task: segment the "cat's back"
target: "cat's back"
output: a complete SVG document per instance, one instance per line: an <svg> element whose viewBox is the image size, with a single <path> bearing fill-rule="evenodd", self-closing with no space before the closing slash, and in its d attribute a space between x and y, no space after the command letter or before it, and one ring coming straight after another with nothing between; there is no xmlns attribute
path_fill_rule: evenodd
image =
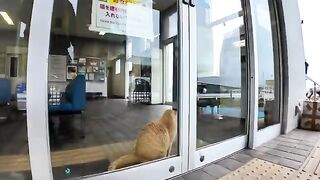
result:
<svg viewBox="0 0 320 180"><path fill-rule="evenodd" d="M141 130L141 131L137 139L136 146L136 153L146 158L151 160L163 157L166 155L166 152L170 144L170 138L168 130L163 124L159 123L159 121L154 121L149 123Z"/></svg>

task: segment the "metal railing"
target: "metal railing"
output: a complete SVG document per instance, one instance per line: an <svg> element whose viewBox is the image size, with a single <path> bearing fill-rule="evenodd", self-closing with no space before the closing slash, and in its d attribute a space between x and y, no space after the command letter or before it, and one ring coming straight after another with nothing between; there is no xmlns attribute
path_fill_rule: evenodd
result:
<svg viewBox="0 0 320 180"><path fill-rule="evenodd" d="M320 87L320 84L315 81L306 75L305 74L306 80L307 80L311 81L313 84L313 100L316 101L317 87L317 86Z"/></svg>

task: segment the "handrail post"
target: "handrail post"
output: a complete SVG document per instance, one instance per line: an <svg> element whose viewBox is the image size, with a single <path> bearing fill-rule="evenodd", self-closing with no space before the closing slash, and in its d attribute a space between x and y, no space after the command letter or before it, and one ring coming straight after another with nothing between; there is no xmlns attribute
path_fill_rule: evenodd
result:
<svg viewBox="0 0 320 180"><path fill-rule="evenodd" d="M314 81L314 94L313 92L314 97L314 101L316 101L316 94L317 96L316 89L316 85L317 85Z"/></svg>

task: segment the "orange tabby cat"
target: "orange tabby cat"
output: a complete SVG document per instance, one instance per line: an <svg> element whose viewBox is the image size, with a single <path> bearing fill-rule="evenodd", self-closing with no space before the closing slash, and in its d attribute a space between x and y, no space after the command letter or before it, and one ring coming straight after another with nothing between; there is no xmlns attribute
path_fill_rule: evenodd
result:
<svg viewBox="0 0 320 180"><path fill-rule="evenodd" d="M110 164L109 170L114 170L141 163L154 160L165 157L170 155L172 144L175 139L177 131L177 119L175 110L166 110L160 120L151 122L146 125L142 130L138 136L134 152L128 155L123 156L119 158Z"/></svg>

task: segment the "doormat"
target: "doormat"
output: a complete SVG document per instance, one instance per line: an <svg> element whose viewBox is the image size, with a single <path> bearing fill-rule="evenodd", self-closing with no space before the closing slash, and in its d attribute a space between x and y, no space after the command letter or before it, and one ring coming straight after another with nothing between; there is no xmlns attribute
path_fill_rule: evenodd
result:
<svg viewBox="0 0 320 180"><path fill-rule="evenodd" d="M320 179L320 177L309 173L301 172L298 171L287 167L275 164L270 162L255 158L239 168L232 172L220 178L220 180L299 180L303 180Z"/></svg>

